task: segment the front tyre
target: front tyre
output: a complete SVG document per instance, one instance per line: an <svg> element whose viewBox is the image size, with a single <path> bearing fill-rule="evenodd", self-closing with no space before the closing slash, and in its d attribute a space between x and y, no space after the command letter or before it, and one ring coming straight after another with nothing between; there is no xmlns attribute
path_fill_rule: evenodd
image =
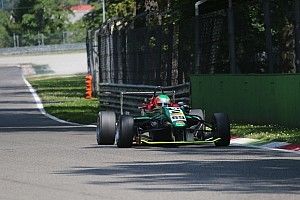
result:
<svg viewBox="0 0 300 200"><path fill-rule="evenodd" d="M115 140L116 124L116 115L114 112L110 111L100 111L97 118L97 124L96 133L97 141L98 145L113 145Z"/></svg>
<svg viewBox="0 0 300 200"><path fill-rule="evenodd" d="M221 139L217 141L215 143L216 146L229 146L230 142L230 137L231 139L230 132L230 124L229 119L227 114L223 113L214 113L212 121L213 129L213 133L214 139L219 139L217 138Z"/></svg>
<svg viewBox="0 0 300 200"><path fill-rule="evenodd" d="M134 120L132 116L125 115L121 115L123 116L120 116L120 119L118 123L117 130L117 139L116 137L117 143L117 147L122 148L131 148L133 143L134 131Z"/></svg>

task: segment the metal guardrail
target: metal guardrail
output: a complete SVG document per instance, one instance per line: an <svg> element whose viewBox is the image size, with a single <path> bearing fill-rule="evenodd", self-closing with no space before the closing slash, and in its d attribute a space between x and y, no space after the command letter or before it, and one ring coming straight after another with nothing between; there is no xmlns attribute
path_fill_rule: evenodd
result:
<svg viewBox="0 0 300 200"><path fill-rule="evenodd" d="M24 47L18 47L4 48L0 48L0 56L13 55L18 55L23 54L21 55L28 54L41 54L46 53L57 52L72 51L85 50L86 48L86 44L84 43L76 43L72 44L68 44L50 45L30 46Z"/></svg>
<svg viewBox="0 0 300 200"><path fill-rule="evenodd" d="M111 110L117 113L117 114L121 114L121 109L126 114L131 114L133 115L141 113L138 107L142 106L143 102L146 97L151 97L155 91L159 91L158 86L140 85L111 84L107 83L100 83L99 88L98 95L100 103L100 110ZM191 100L189 99L190 93L190 86L189 83L175 86L160 87L165 91L175 91L175 101L178 102L182 101L187 103ZM130 95L123 94L126 92L145 92L145 93ZM124 104L121 106L121 102Z"/></svg>

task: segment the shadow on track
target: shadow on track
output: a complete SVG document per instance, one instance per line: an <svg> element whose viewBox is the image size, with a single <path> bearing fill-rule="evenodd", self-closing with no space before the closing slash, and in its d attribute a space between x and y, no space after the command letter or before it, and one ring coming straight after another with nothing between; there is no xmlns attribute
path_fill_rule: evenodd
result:
<svg viewBox="0 0 300 200"><path fill-rule="evenodd" d="M292 157L289 158L285 153L278 152L270 153L269 158L265 152L253 149L239 147L219 148L217 147L202 147L188 148L190 147L178 148L134 149L134 151L140 150L149 151L162 151L177 155L181 155L184 160L170 160L154 162L147 161L127 163L122 162L118 163L114 163L109 167L104 167L98 168L85 166L75 167L66 171L55 172L55 174L63 175L86 176L96 176L88 183L95 185L120 185L136 184L140 185L131 189L135 190L142 190L154 192L161 192L165 191L169 192L200 191L223 191L239 193L255 193L300 194L300 160ZM187 157L193 154L198 154L199 156L208 155L205 160L201 161L188 160ZM119 177L114 181L105 181L107 176ZM127 149L117 149L115 153L122 151ZM221 159L229 157L233 159ZM284 154L285 158L280 157ZM254 155L259 158L253 158ZM108 148L115 148L111 146Z"/></svg>

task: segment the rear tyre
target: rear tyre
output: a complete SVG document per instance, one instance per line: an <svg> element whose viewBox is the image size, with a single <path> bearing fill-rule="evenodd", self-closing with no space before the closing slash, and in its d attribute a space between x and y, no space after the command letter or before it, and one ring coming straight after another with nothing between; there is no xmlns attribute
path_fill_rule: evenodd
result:
<svg viewBox="0 0 300 200"><path fill-rule="evenodd" d="M213 128L213 135L215 139L220 138L220 140L216 141L215 144L217 146L229 146L230 142L230 137L231 139L230 132L230 125L228 115L224 113L215 113L213 116L212 122Z"/></svg>
<svg viewBox="0 0 300 200"><path fill-rule="evenodd" d="M114 112L110 111L102 111L98 113L97 121L96 136L98 145L113 145L115 140L116 124L116 116Z"/></svg>
<svg viewBox="0 0 300 200"><path fill-rule="evenodd" d="M120 119L118 123L117 130L117 147L122 148L131 148L132 146L134 134L134 120L132 116L122 115L124 116L120 116Z"/></svg>

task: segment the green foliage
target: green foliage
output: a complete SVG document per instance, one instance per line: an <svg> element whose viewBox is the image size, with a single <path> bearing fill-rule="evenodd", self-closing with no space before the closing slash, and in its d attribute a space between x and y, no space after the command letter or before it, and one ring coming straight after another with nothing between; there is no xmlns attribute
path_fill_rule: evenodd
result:
<svg viewBox="0 0 300 200"><path fill-rule="evenodd" d="M116 17L126 19L133 17L135 13L135 0L124 0L122 1L113 3L109 3L107 7L107 13L109 18Z"/></svg>
<svg viewBox="0 0 300 200"><path fill-rule="evenodd" d="M8 13L3 11L0 11L0 48L8 46L10 43L9 31L10 29L10 21Z"/></svg>
<svg viewBox="0 0 300 200"><path fill-rule="evenodd" d="M91 2L90 3L94 8L91 12L84 16L83 21L87 29L95 29L99 27L103 23L102 20L102 8L99 3Z"/></svg>
<svg viewBox="0 0 300 200"><path fill-rule="evenodd" d="M239 1L239 3L235 5L235 23L238 24L235 31L236 35L236 51L237 59L241 62L240 67L242 73L248 73L267 72L267 62L266 57L262 56L266 51L266 37L264 19L264 1L259 1L251 2L250 0L245 3L244 1ZM275 64L275 72L286 73L290 73L295 71L295 64L294 60L295 56L294 45L294 27L293 23L294 17L294 1L278 0L272 0L270 3L270 10L272 41ZM256 59L261 61L256 63L252 62ZM260 60L254 57L260 57ZM245 60L249 60L248 62L244 62Z"/></svg>
<svg viewBox="0 0 300 200"><path fill-rule="evenodd" d="M252 138L255 139L259 139L267 141L279 141L300 144L300 130L298 129L292 129L280 126L272 125L261 125L241 124L233 124L231 127L232 134L235 136Z"/></svg>
<svg viewBox="0 0 300 200"><path fill-rule="evenodd" d="M11 29L10 34L12 37L12 33L16 33L17 35L21 35L20 40L21 38L20 45L36 45L41 43L42 38L41 34L45 35L43 37L46 44L55 44L63 42L63 36L70 38L67 42L85 42L85 28L84 23L80 22L72 24L69 21L69 16L71 12L68 8L72 5L77 4L81 1L78 0L20 0L16 3L15 1L15 8L13 13L14 21L15 21L14 25ZM76 33L71 35L70 34L66 35L66 32L76 31Z"/></svg>
<svg viewBox="0 0 300 200"><path fill-rule="evenodd" d="M0 25L0 48L2 48L8 46L9 46L10 42L9 43L10 38L5 28L6 27L4 27Z"/></svg>
<svg viewBox="0 0 300 200"><path fill-rule="evenodd" d="M81 20L77 21L76 22L72 24L68 24L67 28L67 32L65 32L69 35L67 35L68 41L65 42L70 43L74 43L81 42L85 42L86 36L86 27L84 22L82 18ZM71 36L70 34L71 32Z"/></svg>
<svg viewBox="0 0 300 200"><path fill-rule="evenodd" d="M0 25L3 26L8 27L10 23L10 21L8 13L4 11L0 11Z"/></svg>
<svg viewBox="0 0 300 200"><path fill-rule="evenodd" d="M105 8L106 6L106 20L112 18L118 18L121 20L125 21L131 18L135 15L135 0L106 0L105 3L106 3ZM101 17L103 16L102 9L102 3L97 0L93 0L89 1L89 3L94 6L94 10L84 17L84 22L87 29L96 29L101 26L103 18Z"/></svg>
<svg viewBox="0 0 300 200"><path fill-rule="evenodd" d="M61 1L55 0L35 0L28 2L32 4L31 5L25 13L20 13L18 20L20 20L23 30L28 33L53 33L59 31L65 30L66 26L68 22L68 17L69 11L65 8L71 2L68 0ZM19 6L24 4L24 0L21 0Z"/></svg>
<svg viewBox="0 0 300 200"><path fill-rule="evenodd" d="M23 15L24 15L30 12L30 11L33 7L35 4L36 0L21 0L17 3L16 8L14 11L14 15L13 13L16 23L21 23L22 21Z"/></svg>

